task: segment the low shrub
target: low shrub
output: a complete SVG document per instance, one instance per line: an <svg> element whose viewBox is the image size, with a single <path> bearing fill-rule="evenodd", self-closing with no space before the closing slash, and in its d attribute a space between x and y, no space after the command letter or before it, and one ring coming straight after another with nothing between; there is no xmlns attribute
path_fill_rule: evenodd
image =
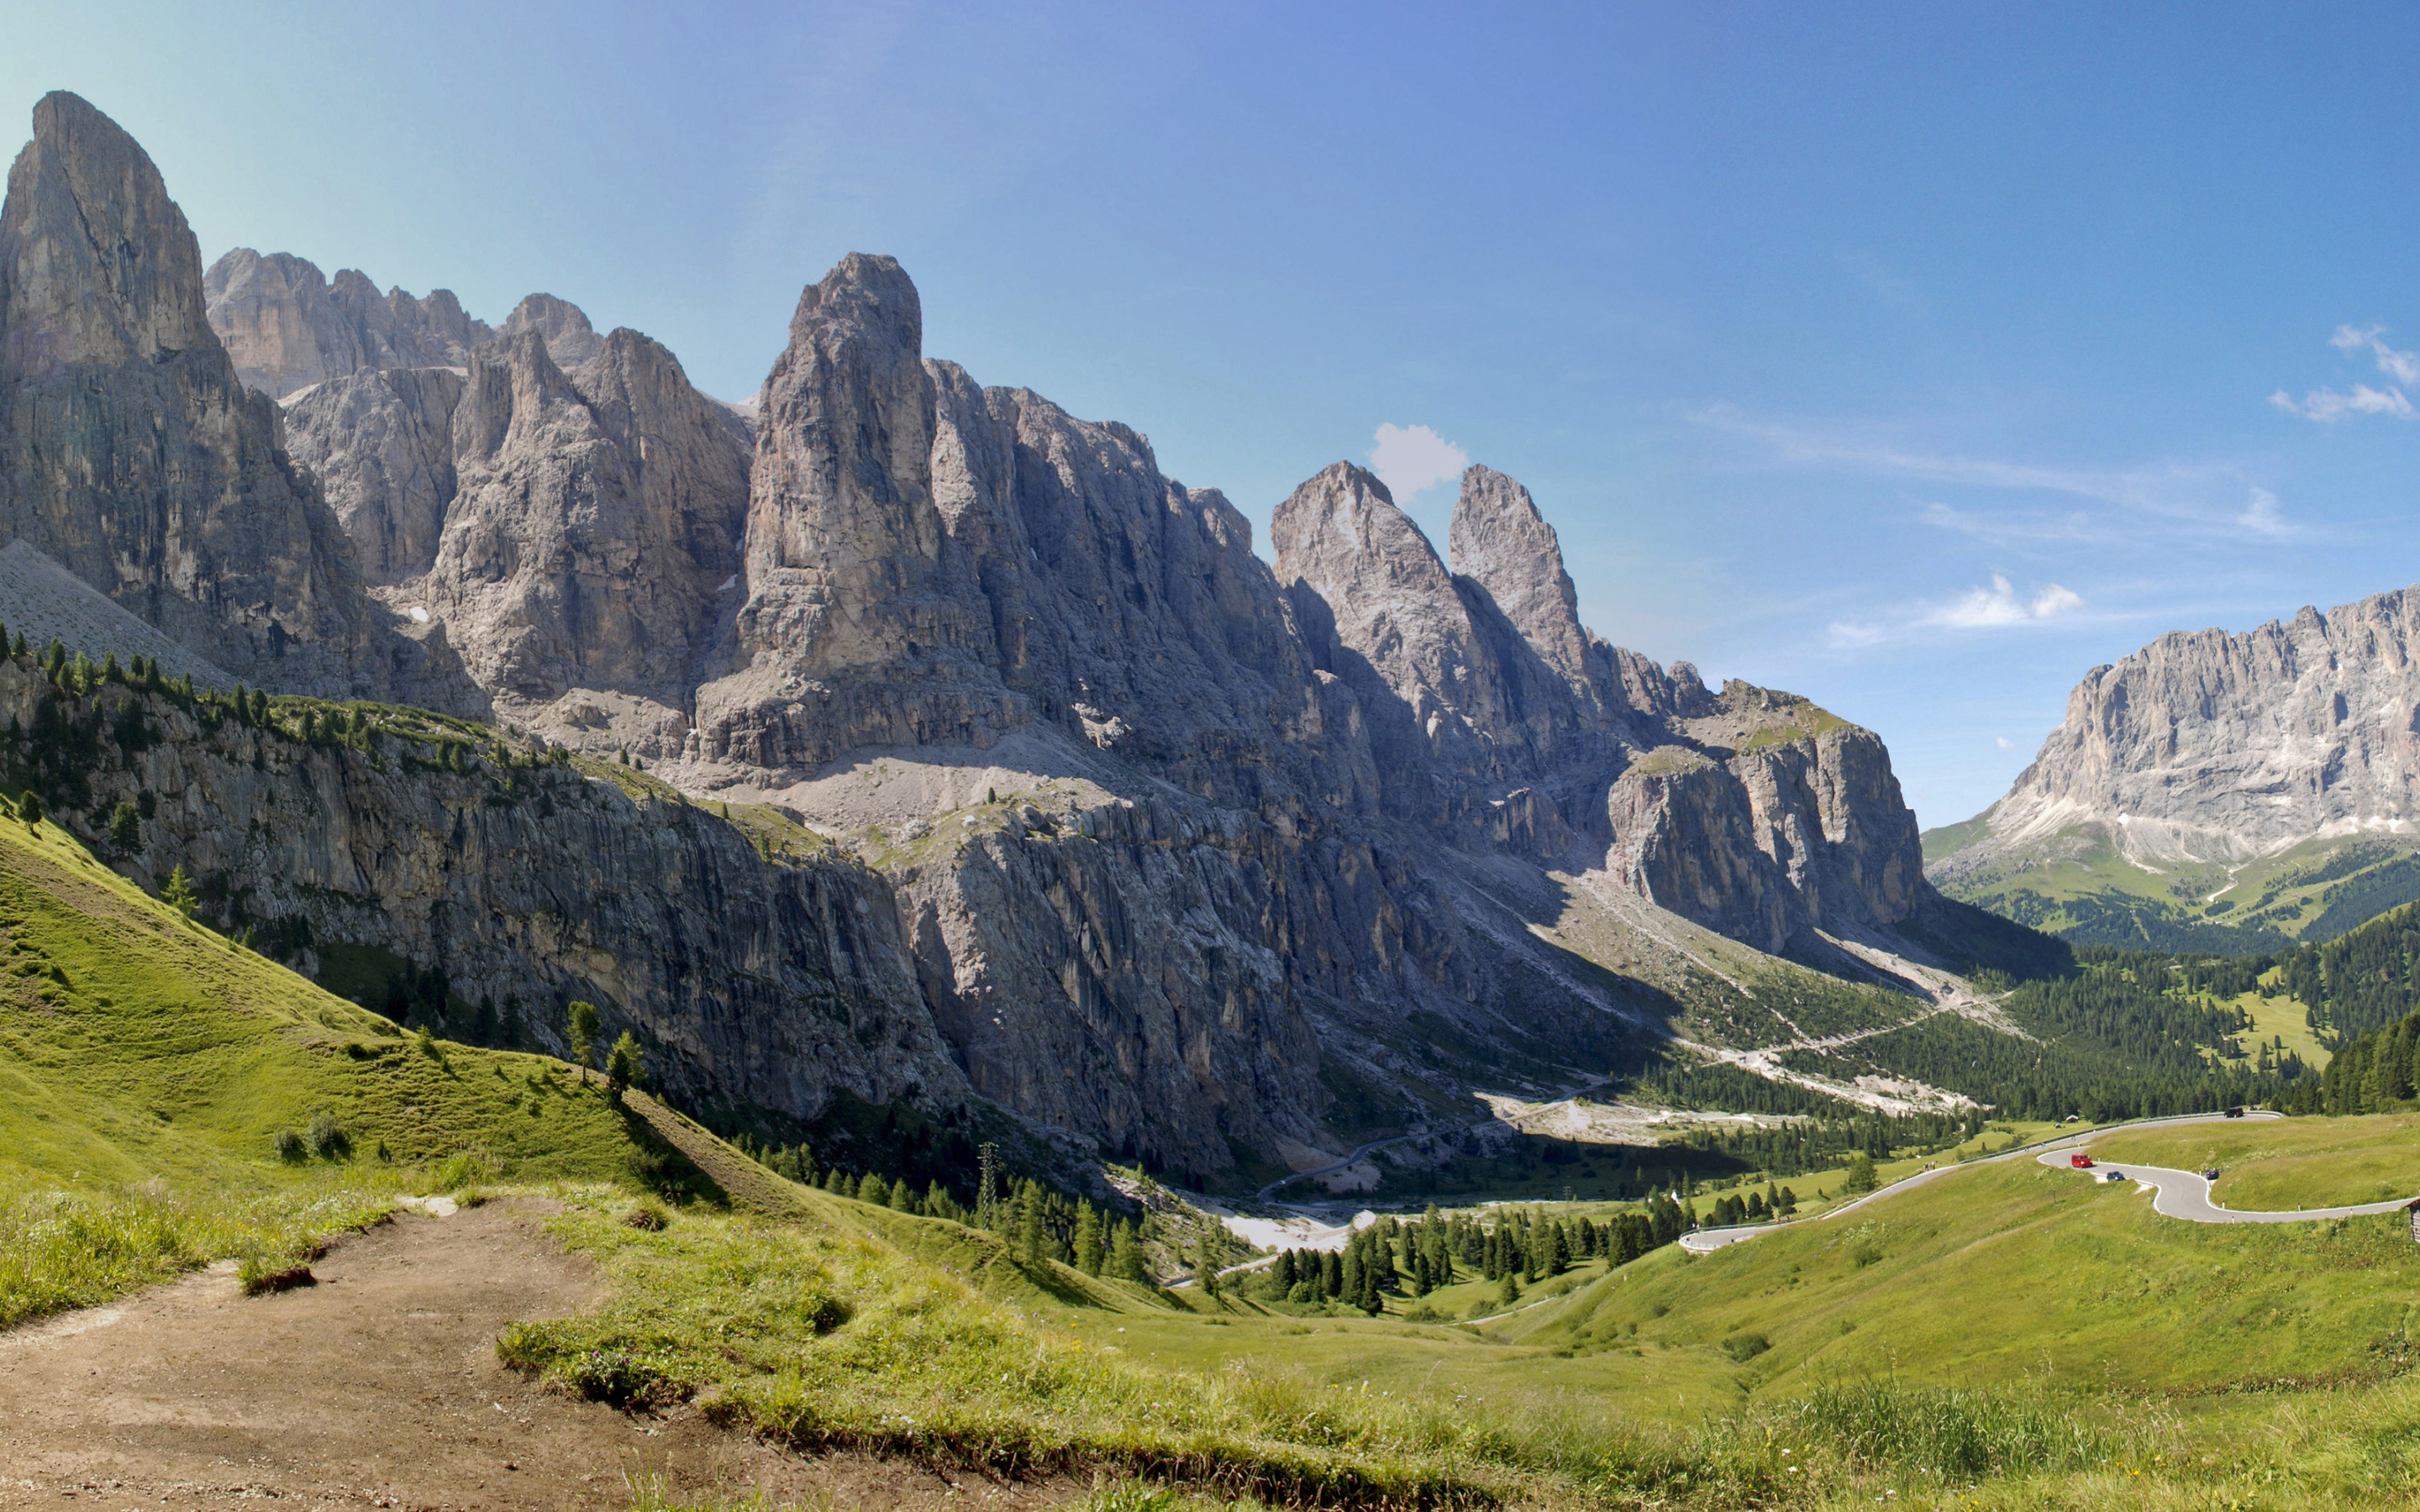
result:
<svg viewBox="0 0 2420 1512"><path fill-rule="evenodd" d="M1744 1363L1768 1351L1772 1347L1769 1339L1761 1333L1745 1333L1732 1335L1721 1341L1719 1347L1724 1354L1734 1361Z"/></svg>

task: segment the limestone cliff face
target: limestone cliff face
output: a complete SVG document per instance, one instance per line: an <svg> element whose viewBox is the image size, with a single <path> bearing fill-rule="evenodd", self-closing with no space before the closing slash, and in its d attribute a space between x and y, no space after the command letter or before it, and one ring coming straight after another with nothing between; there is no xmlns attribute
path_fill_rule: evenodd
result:
<svg viewBox="0 0 2420 1512"><path fill-rule="evenodd" d="M725 639L739 583L752 443L744 423L691 387L675 357L647 337L621 329L589 346L551 340L528 323L471 354L465 373L426 368L356 372L297 393L285 412L293 454L323 485L371 581L393 607L425 615L461 651L468 675L514 724L585 749L677 749L689 727L690 699L706 655ZM584 364L566 372L556 347L589 351Z"/></svg>
<svg viewBox="0 0 2420 1512"><path fill-rule="evenodd" d="M651 1076L693 1107L747 1103L811 1119L841 1089L878 1103L903 1099L942 1108L964 1105L970 1090L928 1015L885 881L831 851L765 859L740 830L657 784L623 785L562 765L504 764L484 745L457 771L434 760L441 746L378 734L367 750L204 716L171 698L113 686L66 712L119 730L137 707L149 739L91 778L89 806L61 817L154 889L178 864L204 887L212 917L316 942L377 946L425 969L441 969L465 1002L489 1001L500 1036L560 1049L564 1005L578 996L604 1008L609 1034L629 1026L647 1043ZM0 710L28 730L65 702L27 659L0 658ZM147 795L153 813L133 854L117 853L101 835L112 807Z"/></svg>
<svg viewBox="0 0 2420 1512"><path fill-rule="evenodd" d="M1989 836L1938 866L1947 879L1985 871L2053 843L2063 830L2097 830L2137 863L2236 862L2286 850L2307 840L2367 832L2399 834L2420 810L2420 588L2393 591L2323 612L2311 609L2238 635L2215 629L2165 635L2116 664L2092 669L2071 694L2065 719L2003 798L1983 815Z"/></svg>
<svg viewBox="0 0 2420 1512"><path fill-rule="evenodd" d="M1039 718L1101 749L1145 762L1210 796L1240 769L1301 762L1323 717L1305 647L1267 565L1252 552L1250 524L1216 490L1189 489L1161 474L1146 440L1126 425L1080 421L1029 390L982 388L955 364L932 363L938 424L931 469L934 501L952 542L967 555L980 614L990 629L990 669Z"/></svg>
<svg viewBox="0 0 2420 1512"><path fill-rule="evenodd" d="M466 389L463 376L442 367L371 369L319 381L289 402L284 415L289 454L316 475L352 544L365 583L395 584L418 577L434 564L445 516L458 486L453 442L453 417Z"/></svg>
<svg viewBox="0 0 2420 1512"><path fill-rule="evenodd" d="M921 357L922 319L917 291L892 259L853 255L800 298L786 347L761 392L746 532L745 599L736 618L734 671L698 692L702 748L715 758L771 768L813 765L864 745L985 742L1022 720L1024 712L987 671L995 652L967 555L947 533L931 492L936 395Z"/></svg>
<svg viewBox="0 0 2420 1512"><path fill-rule="evenodd" d="M13 163L0 220L0 523L134 613L240 678L287 689L459 701L423 648L395 636L365 594L342 530L323 501L280 449L277 415L268 400L244 389L206 318L198 248L148 158L125 132L74 95L50 94L34 110L35 138Z"/></svg>
<svg viewBox="0 0 2420 1512"><path fill-rule="evenodd" d="M408 587L463 649L471 673L519 723L547 730L557 722L551 706L581 688L648 701L680 717L720 604L731 603L748 470L748 440L736 419L694 392L670 353L642 335L618 330L574 377L566 377L536 330L525 330L476 353L451 426L458 485L429 571Z"/></svg>
<svg viewBox="0 0 2420 1512"><path fill-rule="evenodd" d="M382 296L360 270L340 270L332 285L317 265L289 254L263 255L240 247L222 255L205 274L207 317L228 351L242 383L279 400L312 385L361 372L397 368L462 366L471 351L493 338L488 324L469 317L451 290L438 289L422 299L393 287Z"/></svg>

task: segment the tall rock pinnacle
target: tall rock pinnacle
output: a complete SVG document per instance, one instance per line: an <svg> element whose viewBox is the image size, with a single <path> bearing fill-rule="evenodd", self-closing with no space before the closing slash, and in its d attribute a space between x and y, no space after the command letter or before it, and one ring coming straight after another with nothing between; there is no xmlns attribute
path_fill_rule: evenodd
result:
<svg viewBox="0 0 2420 1512"><path fill-rule="evenodd" d="M396 639L365 594L340 526L315 487L280 452L276 415L268 399L245 390L207 319L198 247L150 160L128 134L77 96L54 92L34 109L34 139L13 163L0 217L0 524L176 640L246 680L298 691L409 697L458 706L471 691L450 675L430 672L427 648Z"/></svg>
<svg viewBox="0 0 2420 1512"><path fill-rule="evenodd" d="M14 378L40 382L78 365L153 362L188 350L219 346L206 320L197 242L150 160L132 137L78 96L57 91L41 98L33 111L34 138L10 169L5 212L0 210L0 329L7 330L6 366Z"/></svg>
<svg viewBox="0 0 2420 1512"><path fill-rule="evenodd" d="M720 753L736 739L748 759L771 766L815 761L864 740L982 740L998 727L1007 698L988 670L993 637L963 550L950 539L931 488L937 399L921 354L921 307L915 287L892 258L853 254L801 296L784 350L762 389L746 540L746 602L737 617L737 648L747 666L699 696L700 722L724 726L710 741ZM811 683L817 688L815 712L785 715Z"/></svg>
<svg viewBox="0 0 2420 1512"><path fill-rule="evenodd" d="M1590 675L1588 639L1578 620L1576 591L1564 564L1556 532L1542 517L1527 488L1513 479L1476 464L1465 471L1448 538L1453 572L1481 587L1540 657L1575 685L1587 685Z"/></svg>

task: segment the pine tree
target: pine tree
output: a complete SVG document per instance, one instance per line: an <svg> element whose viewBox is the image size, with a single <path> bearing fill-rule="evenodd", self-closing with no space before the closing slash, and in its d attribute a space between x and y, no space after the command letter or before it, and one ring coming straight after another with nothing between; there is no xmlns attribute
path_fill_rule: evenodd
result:
<svg viewBox="0 0 2420 1512"><path fill-rule="evenodd" d="M198 896L180 863L174 868L162 891L162 899L187 918L192 918L199 902Z"/></svg>
<svg viewBox="0 0 2420 1512"><path fill-rule="evenodd" d="M1518 1302L1523 1292L1519 1276L1508 1270L1503 1277L1497 1300L1500 1306L1509 1307Z"/></svg>
<svg viewBox="0 0 2420 1512"><path fill-rule="evenodd" d="M1016 1203L1016 1212L1015 1234L1017 1257L1031 1266L1040 1266L1048 1257L1048 1238L1045 1225L1044 1195L1038 1183L1029 1179L1020 1186Z"/></svg>
<svg viewBox="0 0 2420 1512"><path fill-rule="evenodd" d="M595 1004L582 1000L573 1000L567 1007L566 1038L573 1063L578 1067L582 1082L585 1085L599 1023L599 1011Z"/></svg>
<svg viewBox="0 0 2420 1512"><path fill-rule="evenodd" d="M1220 1296L1223 1285L1220 1273L1229 1260L1228 1235L1223 1224L1214 1217L1205 1217L1197 1243L1198 1272L1204 1293L1215 1300Z"/></svg>
<svg viewBox="0 0 2420 1512"><path fill-rule="evenodd" d="M120 853L132 854L140 848L140 814L135 805L129 801L120 801L113 810L109 827L110 841Z"/></svg>
<svg viewBox="0 0 2420 1512"><path fill-rule="evenodd" d="M628 1088L644 1084L644 1049L627 1029L618 1038L608 1055L606 1075L611 1098L618 1103Z"/></svg>
<svg viewBox="0 0 2420 1512"><path fill-rule="evenodd" d="M887 1204L889 1196L888 1185L878 1173L867 1172L859 1182L855 1195L858 1200L873 1205L880 1206Z"/></svg>
<svg viewBox="0 0 2420 1512"><path fill-rule="evenodd" d="M1140 1242L1131 1222L1121 1219L1114 1229L1106 1268L1110 1277L1140 1283L1148 1282L1148 1276Z"/></svg>
<svg viewBox="0 0 2420 1512"><path fill-rule="evenodd" d="M892 1185L889 1197L889 1205L892 1210L911 1214L919 1211L919 1205L910 1184L905 1180L900 1180Z"/></svg>
<svg viewBox="0 0 2420 1512"><path fill-rule="evenodd" d="M1074 1240L1074 1255L1076 1268L1089 1275L1098 1276L1103 1273L1104 1250L1099 1214L1088 1200L1079 1200Z"/></svg>

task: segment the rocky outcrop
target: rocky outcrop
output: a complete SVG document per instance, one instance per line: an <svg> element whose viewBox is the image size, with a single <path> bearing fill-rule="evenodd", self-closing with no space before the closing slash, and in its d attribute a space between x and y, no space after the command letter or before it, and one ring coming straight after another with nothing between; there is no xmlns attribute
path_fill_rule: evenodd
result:
<svg viewBox="0 0 2420 1512"><path fill-rule="evenodd" d="M458 489L453 437L454 415L466 389L462 374L442 367L374 369L318 381L286 406L285 420L290 455L314 472L352 545L365 580L373 585L396 584L418 577L434 564L445 516Z"/></svg>
<svg viewBox="0 0 2420 1512"><path fill-rule="evenodd" d="M535 332L544 341L550 355L559 367L568 370L588 363L601 351L605 344L580 307L544 292L526 296L511 313L497 334L506 341L525 332Z"/></svg>
<svg viewBox="0 0 2420 1512"><path fill-rule="evenodd" d="M458 702L461 693L425 647L394 636L365 594L340 526L315 489L281 451L274 408L243 387L206 319L198 247L148 158L124 131L75 96L54 92L35 107L33 142L15 160L0 221L0 524L149 624L239 677L277 687Z"/></svg>
<svg viewBox="0 0 2420 1512"><path fill-rule="evenodd" d="M2163 868L2195 862L2234 863L2288 850L2308 840L2361 834L2401 835L2420 812L2420 587L2387 593L2323 612L2312 608L2238 635L2215 629L2165 635L2114 665L2092 668L2071 694L2065 718L2005 796L1980 817L1984 836L1935 867L1947 881L1996 870L2058 847L2062 835L2099 834L2134 863Z"/></svg>
<svg viewBox="0 0 2420 1512"><path fill-rule="evenodd" d="M361 372L397 368L462 366L471 351L493 338L488 324L470 318L452 291L438 288L423 299L392 287L384 295L359 270L342 270L331 285L315 263L288 254L263 255L240 247L221 256L205 274L207 317L231 356L241 382L278 400L312 385Z"/></svg>
<svg viewBox="0 0 2420 1512"><path fill-rule="evenodd" d="M1352 685L1366 705L1384 711L1373 728L1381 760L1392 768L1484 783L1528 772L1496 647L1474 622L1462 592L1419 527L1398 509L1377 477L1349 463L1335 464L1296 489L1274 513L1271 529L1277 576L1295 594L1297 613L1319 620L1333 644L1319 660Z"/></svg>
<svg viewBox="0 0 2420 1512"><path fill-rule="evenodd" d="M853 255L801 296L787 346L767 380L760 402L746 535L746 598L737 616L735 671L698 691L702 748L715 759L771 768L812 766L861 745L983 744L1023 720L1024 712L989 671L995 649L970 563L945 530L931 492L936 396L921 358L922 311L916 290L892 259Z"/></svg>
<svg viewBox="0 0 2420 1512"><path fill-rule="evenodd" d="M59 818L154 890L178 865L204 890L208 916L310 964L340 945L373 949L442 979L458 1005L452 1023L463 1034L484 1014L489 1037L563 1051L564 1005L577 996L601 1006L609 1035L630 1027L647 1043L650 1078L694 1108L741 1105L812 1119L842 1090L876 1103L906 1100L939 1109L964 1107L970 1088L927 1013L886 882L842 855L791 841L768 859L740 828L640 778L620 783L431 721L417 732L301 737L298 724L265 730L212 707L116 685L81 699L64 699L27 659L0 656L0 710L22 730L91 729L125 759L51 784ZM121 801L147 811L136 847L121 852L105 838L106 815ZM13 740L5 754L22 764L34 748Z"/></svg>
<svg viewBox="0 0 2420 1512"><path fill-rule="evenodd" d="M696 393L671 354L644 335L618 329L573 377L566 377L536 330L525 330L476 353L451 429L458 486L428 572L406 588L462 647L470 672L515 722L564 738L597 733L657 744L667 725L677 742L701 658L737 596L738 546L748 494L749 443L744 427L726 410Z"/></svg>

